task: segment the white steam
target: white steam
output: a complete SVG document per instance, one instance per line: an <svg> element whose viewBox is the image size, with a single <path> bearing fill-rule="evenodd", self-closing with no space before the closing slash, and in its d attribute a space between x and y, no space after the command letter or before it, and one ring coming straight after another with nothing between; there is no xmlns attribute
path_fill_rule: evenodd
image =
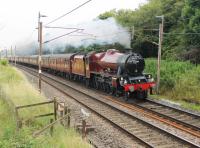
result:
<svg viewBox="0 0 200 148"><path fill-rule="evenodd" d="M101 44L110 44L118 42L119 43L124 46L128 48L130 47L130 35L127 29L124 28L116 22L114 18L109 18L105 20L96 19L88 22L86 22L76 25L76 28L84 29L83 31L79 31L67 36L63 37L59 39L48 43L47 47L50 47L60 45L66 45L66 44L78 47L82 45L87 46L94 43ZM73 31L74 30L63 30L53 29L55 30L51 30L51 32L46 33L45 37L46 39L44 40L49 40L57 36ZM68 26L71 27L75 27L73 26ZM50 30L45 30L48 31Z"/></svg>
<svg viewBox="0 0 200 148"><path fill-rule="evenodd" d="M128 48L130 47L130 34L128 30L117 23L114 18L109 18L105 20L95 19L91 21L78 24L76 26L72 25L69 25L66 27L71 28L78 28L83 29L85 30L80 30L71 34L52 41L43 45L44 49L46 49L51 50L59 47L59 50L64 50L65 45L69 45L77 47L82 46L87 46L95 43L98 44L102 44L100 45L106 44L119 43L125 47ZM55 29L45 28L43 29L44 35L43 40L44 42L52 39L58 36L74 31L74 29L69 30L59 29ZM31 42L31 45L25 46L23 46L23 50L25 54L36 53L38 52L29 50L37 50L38 48L38 43L36 42ZM55 27L52 24L51 27ZM25 51L28 50L30 51Z"/></svg>

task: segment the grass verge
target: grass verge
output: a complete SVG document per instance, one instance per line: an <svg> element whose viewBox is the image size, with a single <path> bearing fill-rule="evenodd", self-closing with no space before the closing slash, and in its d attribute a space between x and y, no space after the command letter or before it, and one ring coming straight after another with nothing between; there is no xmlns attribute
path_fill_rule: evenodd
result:
<svg viewBox="0 0 200 148"><path fill-rule="evenodd" d="M166 96L160 95L150 95L150 97L157 100L161 100L168 101L172 103L176 103L175 104L189 110L199 111L200 113L200 105L195 103L190 103L187 101L181 100L167 99L166 100Z"/></svg>
<svg viewBox="0 0 200 148"><path fill-rule="evenodd" d="M45 97L41 95L30 85L25 77L22 73L11 67L6 64L2 64L0 61L0 92L1 90L0 99L0 142L0 147L5 148L17 147L32 148L63 148L67 147L72 148L87 148L91 146L81 139L80 135L73 129L64 130L62 126L56 124L55 128L54 133L52 137L50 136L48 131L41 135L37 138L32 138L32 133L37 130L40 129L48 123L50 118L46 117L42 119L32 120L28 125L24 125L22 129L18 132L16 132L16 124L15 119L13 115L12 108L13 110L13 104L18 105L24 105L28 104L41 102L46 101ZM37 115L52 112L53 109L51 105L47 105L45 106L37 107L33 107L29 109L22 109L19 116L25 119Z"/></svg>

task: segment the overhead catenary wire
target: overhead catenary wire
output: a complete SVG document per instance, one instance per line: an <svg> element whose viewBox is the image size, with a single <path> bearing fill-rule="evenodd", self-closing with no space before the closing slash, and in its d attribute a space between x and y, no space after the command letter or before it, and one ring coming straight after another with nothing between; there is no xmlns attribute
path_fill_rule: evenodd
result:
<svg viewBox="0 0 200 148"><path fill-rule="evenodd" d="M68 35L70 36L74 36L85 37L90 35L85 35L81 34L83 35L76 34L74 35Z"/></svg>
<svg viewBox="0 0 200 148"><path fill-rule="evenodd" d="M54 19L45 25L48 25L60 19L73 12L83 6L92 1L93 0L89 0L76 7L70 11Z"/></svg>
<svg viewBox="0 0 200 148"><path fill-rule="evenodd" d="M82 29L76 29L76 30L69 32L65 34L61 35L49 40L46 41L42 44L48 43L59 38L63 37L78 31Z"/></svg>
<svg viewBox="0 0 200 148"><path fill-rule="evenodd" d="M181 21L183 21L191 19L192 18L186 18L180 17L174 21L168 21L166 22L165 20L165 24L169 24L174 23Z"/></svg>
<svg viewBox="0 0 200 148"><path fill-rule="evenodd" d="M127 32L127 33L131 31L119 31L121 32L116 32L111 34L99 35L94 36L97 38L108 36L112 36L120 33L124 33Z"/></svg>
<svg viewBox="0 0 200 148"><path fill-rule="evenodd" d="M65 27L51 26L44 26L44 28L51 29L64 29L69 30L76 29L74 30L79 29L76 33L78 33L78 35L73 35L75 36L79 36L79 34L82 34L80 36L93 36L95 35L90 33L84 32L82 32L86 29L81 28L69 27ZM71 34L71 36L72 36L72 35Z"/></svg>
<svg viewBox="0 0 200 148"><path fill-rule="evenodd" d="M85 29L71 27L56 27L52 26L54 27L50 26L44 26L44 28L53 29L79 29L83 30Z"/></svg>
<svg viewBox="0 0 200 148"><path fill-rule="evenodd" d="M95 36L95 35L90 33L82 32L84 30L81 30L81 32L76 32L82 35Z"/></svg>
<svg viewBox="0 0 200 148"><path fill-rule="evenodd" d="M98 37L111 36L122 33L128 33L131 31L126 30L128 31L121 31L110 34L100 35L95 35L95 37L100 38ZM157 29L138 29L134 31L137 32L144 30L145 31L160 31Z"/></svg>
<svg viewBox="0 0 200 148"><path fill-rule="evenodd" d="M163 33L163 34L176 35L200 35L199 31L198 33Z"/></svg>

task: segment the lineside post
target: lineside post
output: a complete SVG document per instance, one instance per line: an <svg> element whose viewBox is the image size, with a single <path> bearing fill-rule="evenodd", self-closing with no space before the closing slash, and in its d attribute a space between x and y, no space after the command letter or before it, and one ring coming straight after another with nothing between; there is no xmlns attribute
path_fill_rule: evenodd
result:
<svg viewBox="0 0 200 148"><path fill-rule="evenodd" d="M164 16L163 15L161 16L157 16L157 18L161 18L162 20L162 22L159 26L159 41L158 54L157 69L157 83L156 90L157 94L159 94L160 80L160 73L161 59L161 52L162 46L163 36L164 22Z"/></svg>
<svg viewBox="0 0 200 148"><path fill-rule="evenodd" d="M39 56L38 60L39 68L38 75L39 73L39 91L41 94L41 85L42 73L41 69L42 59L42 22L39 22Z"/></svg>
<svg viewBox="0 0 200 148"><path fill-rule="evenodd" d="M42 34L42 30L43 26L41 21L40 20L41 17L48 17L44 15L39 14L41 13L39 11L38 18L38 29L37 27L38 31L38 36L39 48L38 59L38 63L39 71L38 69L39 81L39 90L41 94L41 81L42 77L41 79L42 75L42 72L41 67L42 69L41 65L42 67L41 63L42 65L42 43L43 45L42 41L43 43Z"/></svg>

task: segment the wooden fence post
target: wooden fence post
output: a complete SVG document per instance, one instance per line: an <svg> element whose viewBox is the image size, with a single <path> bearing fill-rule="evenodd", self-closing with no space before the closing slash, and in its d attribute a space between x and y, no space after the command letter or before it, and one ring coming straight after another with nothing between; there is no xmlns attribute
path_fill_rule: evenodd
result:
<svg viewBox="0 0 200 148"><path fill-rule="evenodd" d="M67 126L69 129L70 125L70 121L71 111L69 107L67 110L68 117L67 115Z"/></svg>
<svg viewBox="0 0 200 148"><path fill-rule="evenodd" d="M64 116L68 114L68 107L66 105L64 108ZM66 122L68 121L68 117L66 117L64 121L64 124L66 128Z"/></svg>
<svg viewBox="0 0 200 148"><path fill-rule="evenodd" d="M57 102L55 96L54 99L54 120L57 120Z"/></svg>
<svg viewBox="0 0 200 148"><path fill-rule="evenodd" d="M64 108L64 115L67 115L65 122L66 124L65 125L67 124L67 128L71 127L70 126L70 110L66 105ZM68 123L66 123L66 122L67 122Z"/></svg>
<svg viewBox="0 0 200 148"><path fill-rule="evenodd" d="M53 136L53 124L50 128L50 135ZM53 123L53 119L50 119L50 124Z"/></svg>
<svg viewBox="0 0 200 148"><path fill-rule="evenodd" d="M60 111L60 117L63 117L65 115L64 112L65 111ZM64 121L62 120L61 119L60 124L64 126Z"/></svg>
<svg viewBox="0 0 200 148"><path fill-rule="evenodd" d="M86 122L83 118L82 123L82 139L85 139L86 135Z"/></svg>
<svg viewBox="0 0 200 148"><path fill-rule="evenodd" d="M15 111L16 119L17 131L19 131L19 130L22 126L22 122L19 117L18 110L17 106L16 108L15 106Z"/></svg>

